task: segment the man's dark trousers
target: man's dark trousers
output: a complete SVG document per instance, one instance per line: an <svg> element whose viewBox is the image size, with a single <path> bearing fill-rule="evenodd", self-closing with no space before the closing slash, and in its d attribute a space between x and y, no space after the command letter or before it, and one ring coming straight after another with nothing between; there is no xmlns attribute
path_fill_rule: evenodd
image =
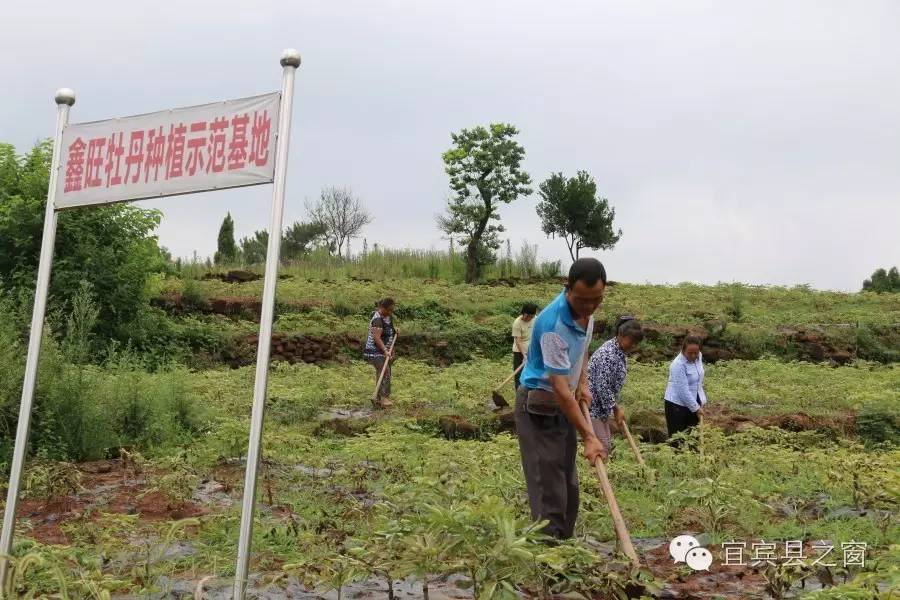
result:
<svg viewBox="0 0 900 600"><path fill-rule="evenodd" d="M549 521L544 532L560 539L565 539L573 536L579 505L579 492L576 466L577 446L577 432L560 410L555 416L536 415L526 411L527 386L522 385L516 391L515 420L532 519Z"/></svg>

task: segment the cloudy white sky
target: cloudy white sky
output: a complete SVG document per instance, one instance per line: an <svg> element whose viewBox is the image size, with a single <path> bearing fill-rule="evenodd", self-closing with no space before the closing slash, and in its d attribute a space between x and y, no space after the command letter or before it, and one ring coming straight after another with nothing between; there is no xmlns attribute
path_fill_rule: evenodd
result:
<svg viewBox="0 0 900 600"><path fill-rule="evenodd" d="M554 171L589 170L613 205L625 236L614 250L600 254L613 279L633 282L736 281L854 290L877 267L900 263L900 3L892 0L724 2L712 1L531 2L510 0L293 2L197 1L113 2L85 0L76 2L17 2L5 7L0 22L0 138L24 151L36 140L53 134L53 90L66 85L77 91L72 123L276 91L280 86L279 56L283 47L297 47L304 58L297 76L285 222L304 218L304 201L327 185L350 185L376 216L364 234L370 245L422 248L447 246L433 223L449 195L440 155L449 146L451 130L505 120L520 128L526 169L538 183ZM267 226L271 186L142 202L165 211L159 239L177 255L212 254L221 217L231 211L239 237ZM515 249L525 240L539 243L543 258L567 257L563 242L543 237L534 210L536 195L503 208L502 216Z"/></svg>

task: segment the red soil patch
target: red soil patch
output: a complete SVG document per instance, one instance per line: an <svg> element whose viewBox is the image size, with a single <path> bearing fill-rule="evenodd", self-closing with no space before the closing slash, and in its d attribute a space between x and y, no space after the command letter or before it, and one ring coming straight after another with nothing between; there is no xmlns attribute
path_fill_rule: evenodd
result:
<svg viewBox="0 0 900 600"><path fill-rule="evenodd" d="M738 599L767 597L764 593L765 579L748 566L723 566L718 559L719 549L715 547L709 548L717 558L709 572L692 572L684 576L683 571L675 569L667 544L647 551L644 555L644 563L656 577L665 581L676 598L693 599L732 598Z"/></svg>
<svg viewBox="0 0 900 600"><path fill-rule="evenodd" d="M854 435L856 428L856 414L852 411L845 412L839 417L809 415L804 412L759 416L735 413L725 405L719 404L714 404L704 408L704 422L718 427L728 434L741 431L752 425L764 428L775 427L794 432L820 430L829 430L846 435Z"/></svg>
<svg viewBox="0 0 900 600"><path fill-rule="evenodd" d="M170 507L165 497L160 492L153 492L140 496L147 488L147 483L143 476L123 467L120 460L101 460L81 464L77 466L82 473L82 492L47 501L43 499L23 499L17 505L17 519L27 519L33 526L28 536L44 544L69 544L70 540L60 527L68 522L84 518L85 513L92 522L102 513L121 514L139 514L142 521L167 521L200 516L208 513L209 509L189 501L178 507Z"/></svg>

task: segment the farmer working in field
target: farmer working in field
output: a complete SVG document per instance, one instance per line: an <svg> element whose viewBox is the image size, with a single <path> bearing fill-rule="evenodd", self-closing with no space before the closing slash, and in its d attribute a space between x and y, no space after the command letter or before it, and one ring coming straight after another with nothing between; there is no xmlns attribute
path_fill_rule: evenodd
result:
<svg viewBox="0 0 900 600"><path fill-rule="evenodd" d="M396 334L392 319L395 303L392 298L384 298L377 303L377 309L370 319L368 335L364 349L364 358L375 367L376 383L384 368L384 375L380 388L376 393L374 402L376 407L385 408L392 406L390 398L391 384L391 367L390 363L393 358L393 350L390 345Z"/></svg>
<svg viewBox="0 0 900 600"><path fill-rule="evenodd" d="M592 399L590 410L594 432L603 444L608 454L611 450L611 436L609 417L613 416L620 431L624 431L625 415L618 401L619 396L627 375L627 353L634 349L642 340L644 335L640 323L631 316L622 316L617 321L614 328L614 337L601 345L592 355L588 364L588 385Z"/></svg>
<svg viewBox="0 0 900 600"><path fill-rule="evenodd" d="M701 349L701 339L691 334L684 338L681 351L670 365L668 383L665 391L664 402L668 434L670 437L698 424L702 414L702 406L707 400L703 386L704 372Z"/></svg>
<svg viewBox="0 0 900 600"><path fill-rule="evenodd" d="M586 378L587 349L593 333L593 314L601 304L607 278L603 265L594 258L582 258L575 261L570 270L565 290L536 317L525 368L516 395L515 418L521 456L533 520L547 520L546 533L561 539L573 536L579 504L579 493L576 467L577 435L581 434L584 444L584 455L592 464L598 457L606 460L606 452L583 413L575 392L586 403L590 398Z"/></svg>
<svg viewBox="0 0 900 600"><path fill-rule="evenodd" d="M512 326L513 346L513 370L517 370L527 356L534 322L534 318L537 312L538 308L536 304L528 302L523 305L521 313L514 321ZM515 387L517 390L520 384L521 373L515 375Z"/></svg>

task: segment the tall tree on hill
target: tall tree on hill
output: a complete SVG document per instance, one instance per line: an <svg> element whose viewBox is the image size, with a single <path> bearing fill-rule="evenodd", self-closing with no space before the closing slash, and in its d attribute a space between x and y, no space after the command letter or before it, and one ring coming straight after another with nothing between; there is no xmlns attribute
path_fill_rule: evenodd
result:
<svg viewBox="0 0 900 600"><path fill-rule="evenodd" d="M364 227L372 221L372 217L365 208L359 197L355 195L349 187L329 187L321 191L319 200L314 203L307 203L306 208L311 220L323 225L325 229L325 237L331 250L338 256L342 256L342 250L346 244L348 252L351 238L357 237Z"/></svg>
<svg viewBox="0 0 900 600"><path fill-rule="evenodd" d="M492 262L500 242L497 234L504 230L502 224L491 222L499 220L498 209L501 203L510 203L520 196L530 194L531 177L520 168L526 150L512 138L520 132L511 124L494 123L487 128L480 126L451 134L453 147L442 154L446 172L450 178L450 186L455 195L448 200L447 213L436 218L440 229L451 236L457 235L458 243L466 249L466 282L474 282L480 276L483 266Z"/></svg>
<svg viewBox="0 0 900 600"><path fill-rule="evenodd" d="M623 234L620 228L617 232L613 230L614 208L610 207L607 199L598 197L596 184L593 178L585 171L578 171L575 177L567 179L560 173L555 173L539 185L539 193L542 198L536 209L542 224L542 230L549 236L559 236L565 240L572 260L578 260L581 248L589 248L596 250L613 248Z"/></svg>
<svg viewBox="0 0 900 600"><path fill-rule="evenodd" d="M217 250L214 256L214 260L216 264L222 264L233 263L237 260L238 248L234 236L234 222L229 212L223 220L218 234L217 245Z"/></svg>

